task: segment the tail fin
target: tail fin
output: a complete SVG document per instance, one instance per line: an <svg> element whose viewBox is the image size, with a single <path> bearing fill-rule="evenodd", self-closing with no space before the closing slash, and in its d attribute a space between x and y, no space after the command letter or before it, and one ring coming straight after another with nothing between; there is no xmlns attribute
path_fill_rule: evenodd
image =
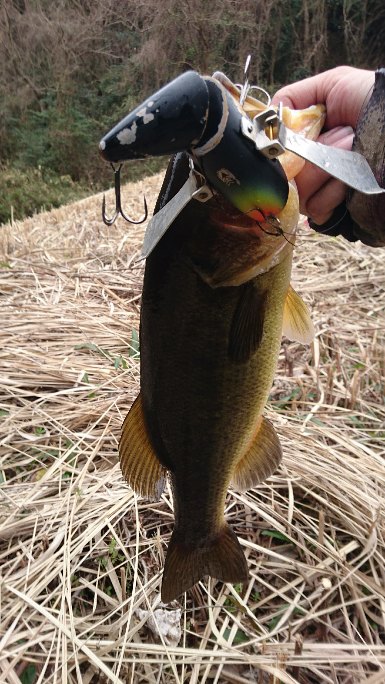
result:
<svg viewBox="0 0 385 684"><path fill-rule="evenodd" d="M247 562L236 535L226 523L220 533L211 539L205 540L200 546L190 547L185 545L180 533L173 533L168 549L165 563L161 593L162 599L165 603L170 602L189 589L206 575L214 577L224 582L241 582L247 580L248 576Z"/></svg>

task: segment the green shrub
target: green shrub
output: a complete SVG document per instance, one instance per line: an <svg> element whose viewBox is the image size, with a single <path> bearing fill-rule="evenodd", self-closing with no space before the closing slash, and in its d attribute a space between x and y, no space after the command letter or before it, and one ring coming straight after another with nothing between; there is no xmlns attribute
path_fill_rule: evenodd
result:
<svg viewBox="0 0 385 684"><path fill-rule="evenodd" d="M26 216L30 216L37 212L50 209L83 197L90 193L89 189L73 181L68 175L60 176L44 172L40 169L28 168L22 170L16 167L6 166L0 169L0 224L9 221L13 212L13 219L21 219Z"/></svg>

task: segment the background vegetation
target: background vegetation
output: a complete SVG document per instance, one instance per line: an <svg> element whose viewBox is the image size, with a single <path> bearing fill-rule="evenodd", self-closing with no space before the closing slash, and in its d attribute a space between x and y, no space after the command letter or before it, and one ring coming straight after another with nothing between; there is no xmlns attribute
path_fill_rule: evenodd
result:
<svg viewBox="0 0 385 684"><path fill-rule="evenodd" d="M385 7L382 0L223 0L162 0L56 0L2 0L0 14L0 222L10 219L11 210L17 219L43 207L48 208L96 190L111 182L110 169L101 163L97 153L97 141L108 128L151 92L182 71L191 68L209 73L219 68L234 80L240 80L246 55L252 53L251 77L253 81L273 90L279 85L338 64L347 63L373 68L384 63L385 27ZM159 168L159 163L140 162L126 167L132 178Z"/></svg>

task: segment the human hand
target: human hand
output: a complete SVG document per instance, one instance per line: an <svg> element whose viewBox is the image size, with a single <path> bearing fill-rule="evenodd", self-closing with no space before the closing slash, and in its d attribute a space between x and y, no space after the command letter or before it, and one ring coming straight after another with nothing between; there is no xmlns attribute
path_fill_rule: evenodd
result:
<svg viewBox="0 0 385 684"><path fill-rule="evenodd" d="M323 131L317 141L340 148L351 150L354 132L360 112L374 85L374 72L345 66L341 66L286 86L278 90L271 102L276 105L280 102L294 109L302 109L314 104L326 104L326 118ZM329 220L335 208L344 201L346 194L346 185L321 170L317 167L307 162L296 178L300 201L300 210L320 226Z"/></svg>

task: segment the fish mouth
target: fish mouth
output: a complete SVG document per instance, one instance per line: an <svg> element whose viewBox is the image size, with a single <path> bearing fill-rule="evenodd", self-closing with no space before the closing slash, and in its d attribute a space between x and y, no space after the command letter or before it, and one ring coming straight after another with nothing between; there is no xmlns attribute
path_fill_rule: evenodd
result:
<svg viewBox="0 0 385 684"><path fill-rule="evenodd" d="M244 232L253 232L258 229L259 225L257 221L249 216L238 211L234 212L233 206L231 213L223 209L215 209L210 212L210 219L212 223L221 228L234 230L238 230Z"/></svg>
<svg viewBox="0 0 385 684"><path fill-rule="evenodd" d="M226 206L216 207L210 211L210 219L213 224L220 228L238 231L247 232L254 235L262 236L282 237L284 233L279 221L274 214L265 216L262 211L255 210L251 213L245 214L236 209L228 202L224 203L222 200L221 205L226 204Z"/></svg>

